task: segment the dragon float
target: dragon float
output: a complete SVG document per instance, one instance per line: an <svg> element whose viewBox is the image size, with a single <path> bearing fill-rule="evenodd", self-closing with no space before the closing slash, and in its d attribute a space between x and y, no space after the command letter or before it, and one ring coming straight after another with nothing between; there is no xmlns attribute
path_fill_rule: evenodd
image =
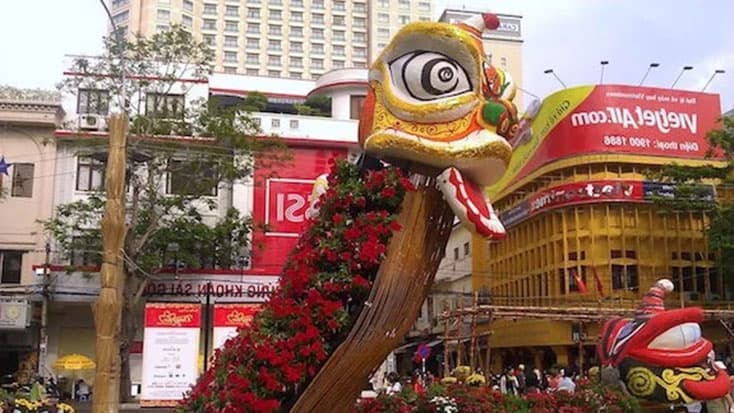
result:
<svg viewBox="0 0 734 413"><path fill-rule="evenodd" d="M492 64L482 44L482 33L499 28L498 16L487 13L456 24L417 21L407 25L398 32L369 69L369 91L359 123L359 141L364 153L356 164L340 162L316 181L308 214L310 224L291 253L281 274L281 285L247 329L225 342L178 411L231 413L289 411L295 413L350 412L369 377L412 327L432 284L456 217L473 232L490 240L501 240L506 232L483 188L500 180L507 168L515 145L529 135L529 116L520 117L513 102L516 87L510 75ZM645 321L616 321L609 325L607 362L627 373L639 363L672 368L660 358L633 351L659 329L656 317ZM709 378L707 371L686 371L685 394L693 398L718 395L697 389L690 376L696 374ZM629 378L630 389L638 389L636 378ZM644 397L659 393L643 391L634 394ZM685 315L696 320L695 309Z"/></svg>

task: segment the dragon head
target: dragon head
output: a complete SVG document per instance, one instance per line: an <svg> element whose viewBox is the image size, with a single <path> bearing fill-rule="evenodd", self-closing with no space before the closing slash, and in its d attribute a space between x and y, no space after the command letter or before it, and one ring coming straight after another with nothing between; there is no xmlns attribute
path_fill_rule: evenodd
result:
<svg viewBox="0 0 734 413"><path fill-rule="evenodd" d="M729 378L723 364L714 360L713 343L702 337L699 323L703 321L703 309L692 307L665 311L663 300L665 294L673 290L673 282L662 278L645 295L633 319L617 318L607 321L602 328L600 341L597 351L603 366L619 369L621 379L629 392L638 398L671 403L690 403L696 400L710 400L724 397L729 392Z"/></svg>
<svg viewBox="0 0 734 413"><path fill-rule="evenodd" d="M369 74L370 90L360 119L359 140L365 151L383 159L409 160L440 169L454 167L477 185L491 185L504 173L511 156L512 149L507 140L517 131L518 123L517 109L511 101L515 94L515 86L509 74L491 65L483 47L481 35L485 29L497 29L499 21L495 14L476 15L459 24L418 22L407 25L399 31L370 68Z"/></svg>

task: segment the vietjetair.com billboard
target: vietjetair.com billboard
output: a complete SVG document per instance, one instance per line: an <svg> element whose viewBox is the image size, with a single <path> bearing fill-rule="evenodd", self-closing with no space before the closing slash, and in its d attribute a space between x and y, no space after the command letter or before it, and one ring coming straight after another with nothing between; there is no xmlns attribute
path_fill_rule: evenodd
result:
<svg viewBox="0 0 734 413"><path fill-rule="evenodd" d="M707 132L716 127L721 114L719 95L678 90L618 85L577 86L559 91L545 98L531 125L532 133L524 142L517 144L507 172L500 181L488 189L491 198L506 188L541 167L557 160L581 156L607 153L694 159L704 159L709 148L706 139Z"/></svg>

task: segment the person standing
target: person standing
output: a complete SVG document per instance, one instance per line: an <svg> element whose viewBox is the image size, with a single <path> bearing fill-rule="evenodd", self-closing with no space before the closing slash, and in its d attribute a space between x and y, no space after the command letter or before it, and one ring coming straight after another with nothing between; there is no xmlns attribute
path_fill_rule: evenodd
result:
<svg viewBox="0 0 734 413"><path fill-rule="evenodd" d="M517 386L517 391L519 395L525 394L526 386L525 364L519 364L516 374L516 378L518 387Z"/></svg>

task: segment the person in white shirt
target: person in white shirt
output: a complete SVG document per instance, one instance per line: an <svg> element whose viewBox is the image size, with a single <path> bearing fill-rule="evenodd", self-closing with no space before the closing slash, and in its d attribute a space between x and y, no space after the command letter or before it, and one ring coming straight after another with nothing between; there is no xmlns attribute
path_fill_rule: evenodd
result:
<svg viewBox="0 0 734 413"><path fill-rule="evenodd" d="M387 390L387 394L393 394L400 393L402 390L402 385L400 382L398 374L395 372L391 372L388 376L388 380L390 384L390 385Z"/></svg>

